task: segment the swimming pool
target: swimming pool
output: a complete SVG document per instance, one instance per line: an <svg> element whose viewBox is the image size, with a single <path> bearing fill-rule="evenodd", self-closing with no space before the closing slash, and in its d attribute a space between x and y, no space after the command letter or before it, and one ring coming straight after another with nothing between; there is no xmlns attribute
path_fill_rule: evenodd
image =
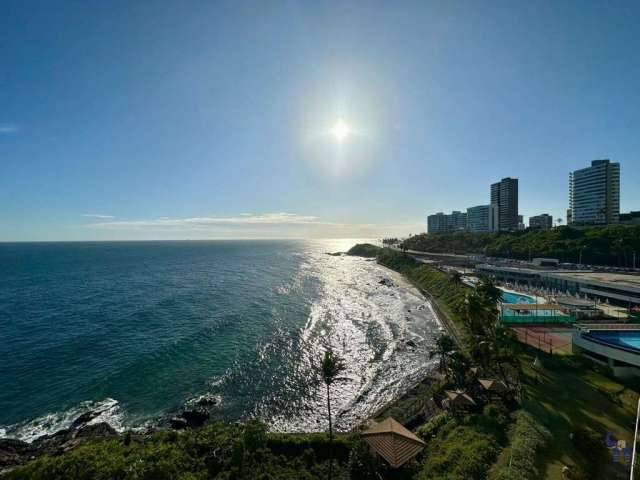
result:
<svg viewBox="0 0 640 480"><path fill-rule="evenodd" d="M531 304L536 303L536 300L532 297L522 294L520 294L513 292L502 291L502 299L504 303L522 303Z"/></svg>
<svg viewBox="0 0 640 480"><path fill-rule="evenodd" d="M616 347L620 347L626 349L630 349L640 354L640 331L628 331L624 330L606 331L599 331L595 330L583 335L583 337L592 339L600 343L604 343Z"/></svg>
<svg viewBox="0 0 640 480"><path fill-rule="evenodd" d="M574 318L558 310L545 310L523 311L513 310L503 307L501 310L501 321L508 323L565 323L574 321ZM519 293L508 291L502 291L502 301L506 304L533 304L537 303L535 297Z"/></svg>

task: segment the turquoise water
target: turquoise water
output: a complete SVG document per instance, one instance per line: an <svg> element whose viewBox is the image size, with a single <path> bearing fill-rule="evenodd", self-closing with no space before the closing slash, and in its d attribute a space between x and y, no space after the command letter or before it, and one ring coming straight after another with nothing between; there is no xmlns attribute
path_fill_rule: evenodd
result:
<svg viewBox="0 0 640 480"><path fill-rule="evenodd" d="M429 307L420 296L405 288L381 286L378 281L393 274L374 263L361 258L328 256L325 252L346 251L354 241L223 241L215 242L129 242L0 244L0 434L29 440L64 427L87 409L101 409L101 419L119 428L157 422L199 395L216 395L222 402L212 416L231 421L257 415L279 430L324 429L324 403L315 366L325 347L330 346L347 361L346 380L334 389L338 428L349 428L416 381L431 364L428 354L440 329Z"/></svg>
<svg viewBox="0 0 640 480"><path fill-rule="evenodd" d="M637 350L640 354L640 331L626 331L623 330L619 331L590 331L587 336L609 343L613 345Z"/></svg>
<svg viewBox="0 0 640 480"><path fill-rule="evenodd" d="M535 298L526 295L503 291L502 298L505 303L520 303L531 304L536 303Z"/></svg>
<svg viewBox="0 0 640 480"><path fill-rule="evenodd" d="M549 310L540 310L528 312L526 315L509 309L503 309L503 315L508 316L527 318L531 318L532 321L545 319L550 320L562 316L561 312L556 312ZM527 295L511 292L507 292L503 291L502 296L504 303L525 304L536 304L536 298Z"/></svg>

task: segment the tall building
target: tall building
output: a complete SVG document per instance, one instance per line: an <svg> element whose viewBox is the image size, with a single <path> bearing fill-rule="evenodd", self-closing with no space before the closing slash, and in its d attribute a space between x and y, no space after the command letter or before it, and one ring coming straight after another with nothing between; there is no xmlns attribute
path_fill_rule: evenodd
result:
<svg viewBox="0 0 640 480"><path fill-rule="evenodd" d="M570 173L569 185L571 224L607 224L618 223L620 211L620 163L613 163L606 159L601 160L595 160L591 162L591 167L584 168Z"/></svg>
<svg viewBox="0 0 640 480"><path fill-rule="evenodd" d="M438 213L427 216L427 231L429 234L446 233L447 231L447 221L446 216L443 212L438 212Z"/></svg>
<svg viewBox="0 0 640 480"><path fill-rule="evenodd" d="M462 231L466 230L467 224L467 212L453 211L448 217L448 222L450 231Z"/></svg>
<svg viewBox="0 0 640 480"><path fill-rule="evenodd" d="M502 231L514 231L518 229L519 222L518 215L518 179L514 179L507 177L498 182L491 185L491 204L497 208L498 214L498 221L497 230Z"/></svg>
<svg viewBox="0 0 640 480"><path fill-rule="evenodd" d="M547 213L543 213L543 214L535 216L529 217L529 227L532 228L545 230L553 228L553 217Z"/></svg>
<svg viewBox="0 0 640 480"><path fill-rule="evenodd" d="M459 211L454 211L450 214L445 214L441 212L427 216L427 230L429 234L438 233L445 233L459 231L463 231L466 229L467 219L467 214Z"/></svg>
<svg viewBox="0 0 640 480"><path fill-rule="evenodd" d="M471 232L488 232L496 230L497 216L497 209L492 205L482 205L478 206L467 208L467 230Z"/></svg>

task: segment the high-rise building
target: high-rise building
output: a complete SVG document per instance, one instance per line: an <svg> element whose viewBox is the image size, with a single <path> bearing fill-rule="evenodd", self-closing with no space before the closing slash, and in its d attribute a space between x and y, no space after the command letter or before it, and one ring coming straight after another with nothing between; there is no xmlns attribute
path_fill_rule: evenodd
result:
<svg viewBox="0 0 640 480"><path fill-rule="evenodd" d="M620 163L613 163L606 159L592 161L591 166L570 173L569 185L571 224L607 224L618 223L620 211Z"/></svg>
<svg viewBox="0 0 640 480"><path fill-rule="evenodd" d="M429 234L446 233L447 231L447 217L443 212L438 212L438 213L427 216L427 231Z"/></svg>
<svg viewBox="0 0 640 480"><path fill-rule="evenodd" d="M467 222L467 212L453 211L448 217L448 221L449 227L451 231L462 231L466 230Z"/></svg>
<svg viewBox="0 0 640 480"><path fill-rule="evenodd" d="M429 234L438 233L445 233L459 231L463 231L466 229L467 219L467 214L459 211L454 211L450 214L445 214L441 212L427 216L427 230Z"/></svg>
<svg viewBox="0 0 640 480"><path fill-rule="evenodd" d="M496 230L496 223L497 218L495 205L481 205L479 206L471 207L467 209L467 230L471 232L488 232Z"/></svg>
<svg viewBox="0 0 640 480"><path fill-rule="evenodd" d="M514 231L518 229L519 222L518 215L518 179L514 179L507 177L498 182L491 185L491 193L490 197L492 205L496 206L498 213L498 222L497 229L500 231Z"/></svg>
<svg viewBox="0 0 640 480"><path fill-rule="evenodd" d="M535 216L529 217L529 228L542 229L544 230L553 228L553 217L547 213L543 213L543 214Z"/></svg>

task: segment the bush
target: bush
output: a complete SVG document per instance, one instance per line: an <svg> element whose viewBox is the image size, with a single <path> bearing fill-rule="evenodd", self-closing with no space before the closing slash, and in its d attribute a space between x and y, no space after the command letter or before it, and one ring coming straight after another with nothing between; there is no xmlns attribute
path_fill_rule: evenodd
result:
<svg viewBox="0 0 640 480"><path fill-rule="evenodd" d="M640 250L640 225L611 225L576 228L565 226L548 230L531 230L507 233L474 233L426 234L416 235L404 241L402 245L409 249L441 253L475 254L486 254L490 256L520 259L528 259L531 254L537 257L556 258L563 262L577 262L582 251L582 258L585 263L606 265L630 266L632 259L632 252Z"/></svg>
<svg viewBox="0 0 640 480"><path fill-rule="evenodd" d="M418 428L416 432L418 436L424 440L424 441L429 442L433 437L437 435L442 428L454 418L448 413L447 411L440 413L432 418L426 423Z"/></svg>
<svg viewBox="0 0 640 480"><path fill-rule="evenodd" d="M335 460L342 462L348 461L352 442L351 439L343 435L334 436L333 444L330 448L328 434L324 433L311 433L297 434L275 433L269 435L267 441L268 448L275 454L289 456L299 456L309 449L313 451L319 460L323 461L329 459L331 454Z"/></svg>
<svg viewBox="0 0 640 480"><path fill-rule="evenodd" d="M116 438L88 443L62 455L54 457L44 456L27 465L11 471L7 476L8 480L203 480L210 478L234 480L275 479L305 480L326 479L328 469L328 441L325 434L293 435L282 434L270 435L266 433L266 427L258 421L251 421L243 425L211 424L200 429L180 431L161 431L126 442ZM339 461L334 462L334 476L335 480L348 478L346 465L350 443L342 437L337 437L334 450Z"/></svg>
<svg viewBox="0 0 640 480"><path fill-rule="evenodd" d="M354 443L349 456L349 472L351 480L377 480L385 477L384 473L388 470L386 464L382 462L380 458L371 454L369 447L363 440L357 440Z"/></svg>
<svg viewBox="0 0 640 480"><path fill-rule="evenodd" d="M610 458L610 454L604 443L602 435L585 428L578 428L573 434L573 441L576 448L584 458L589 473L594 479L599 478L605 465L609 464Z"/></svg>
<svg viewBox="0 0 640 480"><path fill-rule="evenodd" d="M520 410L517 414L516 421L512 427L510 433L511 442L510 447L510 462L502 466L494 471L491 476L491 480L532 480L539 477L539 473L536 467L536 458L540 451L544 449L550 440L551 436L550 432L536 421L530 414Z"/></svg>
<svg viewBox="0 0 640 480"><path fill-rule="evenodd" d="M475 425L479 431L493 436L501 442L506 442L506 435L505 428L509 421L508 413L505 407L493 404L489 404L484 407L482 415L473 415L467 418L467 423Z"/></svg>
<svg viewBox="0 0 640 480"><path fill-rule="evenodd" d="M371 258L375 258L382 249L378 247L371 244L357 244L347 251L347 255L364 257Z"/></svg>
<svg viewBox="0 0 640 480"><path fill-rule="evenodd" d="M425 454L426 460L421 471L416 478L420 480L482 480L486 478L487 472L497 457L499 447L496 441L492 436L480 433L471 427L467 426L457 426L451 429L444 429L429 445Z"/></svg>

